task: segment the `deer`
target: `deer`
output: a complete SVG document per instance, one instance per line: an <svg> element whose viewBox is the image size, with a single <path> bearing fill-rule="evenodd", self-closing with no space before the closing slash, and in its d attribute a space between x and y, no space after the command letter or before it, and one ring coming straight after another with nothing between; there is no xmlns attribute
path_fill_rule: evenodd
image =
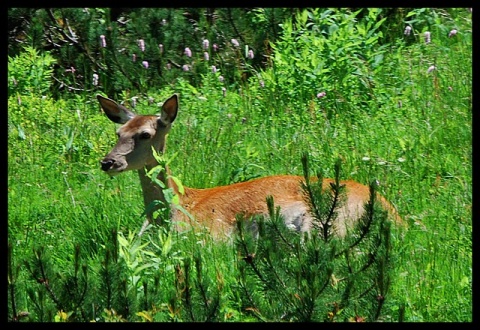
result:
<svg viewBox="0 0 480 330"><path fill-rule="evenodd" d="M230 235L236 226L237 215L243 214L245 218L260 215L268 216L266 197L272 196L287 226L302 232L311 231L313 219L302 188L303 176L281 174L257 178L247 181L209 188L192 188L184 186L180 190L177 183L172 179L169 166L165 166L165 171L160 171L157 179L179 196L179 204L183 210L172 207L170 213L170 219L180 231L184 224L204 228L215 236ZM160 206L151 207L153 201L167 202L162 189L146 173L160 164L154 156L154 151L160 155L165 152L166 138L178 114L179 98L177 94L170 96L162 105L159 114L147 115L140 115L111 99L98 94L97 98L104 113L110 121L121 125L117 130L118 140L113 148L101 161L101 169L112 177L127 171L137 171L140 179L146 213L146 219L139 233L141 235L149 224L158 223L162 220L154 217L154 213ZM338 211L333 231L340 236L345 236L349 226L358 221L365 211L364 205L370 199L370 190L368 186L352 180L343 180L339 182L346 187L345 201ZM376 192L376 199L388 213L390 218L399 224L403 223L395 207L380 194ZM335 181L324 177L322 187L328 186Z"/></svg>

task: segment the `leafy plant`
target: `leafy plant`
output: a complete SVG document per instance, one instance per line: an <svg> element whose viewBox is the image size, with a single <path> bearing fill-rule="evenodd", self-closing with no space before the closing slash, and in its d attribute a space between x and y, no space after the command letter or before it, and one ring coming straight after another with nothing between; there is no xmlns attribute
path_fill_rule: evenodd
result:
<svg viewBox="0 0 480 330"><path fill-rule="evenodd" d="M288 19L282 25L282 33L278 41L272 47L274 51L274 66L270 69L266 69L262 77L266 88L270 88L292 100L293 105L300 105L316 98L319 93L328 100L327 109L338 103L342 104L346 100L357 98L360 105L363 101L367 105L374 97L374 73L381 67L387 47L381 44L383 35L380 28L387 18L379 18L382 9L369 9L368 14L362 20L356 18L362 9L351 13L340 9L305 9L297 15L292 20ZM272 80L271 69L274 73L276 80ZM332 117L331 109L327 116ZM367 112L369 107L364 107Z"/></svg>
<svg viewBox="0 0 480 330"><path fill-rule="evenodd" d="M12 57L8 56L8 96L26 95L30 95L34 94L39 95L45 95L49 90L53 81L52 75L53 71L53 65L57 62L50 54L49 52L41 52L30 46L25 46L23 50L19 55Z"/></svg>

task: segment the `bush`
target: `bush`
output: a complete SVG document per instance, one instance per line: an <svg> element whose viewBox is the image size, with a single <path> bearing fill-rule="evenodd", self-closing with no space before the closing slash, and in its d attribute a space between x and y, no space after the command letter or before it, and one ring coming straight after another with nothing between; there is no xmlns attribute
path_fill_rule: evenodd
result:
<svg viewBox="0 0 480 330"><path fill-rule="evenodd" d="M383 34L379 29L387 18L380 18L381 9L368 9L368 15L361 20L357 18L362 9L352 13L341 9L308 9L301 12L292 19L288 19L281 25L282 33L277 42L272 46L274 51L273 59L274 67L266 69L261 75L266 87L281 98L292 100L292 108L301 107L318 97L327 99L325 106L329 119L332 115L332 108L339 104L348 110L347 100L355 99L368 110L368 103L374 99L375 73L382 65L387 46L381 44Z"/></svg>
<svg viewBox="0 0 480 330"><path fill-rule="evenodd" d="M38 95L44 95L49 91L53 81L52 75L53 71L53 64L57 62L50 54L49 52L40 52L32 47L26 46L20 55L13 57L8 57L8 96L21 95L29 95L33 94Z"/></svg>

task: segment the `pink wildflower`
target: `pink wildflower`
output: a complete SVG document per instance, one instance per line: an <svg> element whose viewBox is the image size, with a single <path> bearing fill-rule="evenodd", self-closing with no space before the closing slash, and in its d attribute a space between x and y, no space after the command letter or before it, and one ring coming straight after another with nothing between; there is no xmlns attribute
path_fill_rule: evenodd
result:
<svg viewBox="0 0 480 330"><path fill-rule="evenodd" d="M98 84L98 78L99 78L98 74L94 73L93 75L93 79L92 84L95 86L99 85Z"/></svg>
<svg viewBox="0 0 480 330"><path fill-rule="evenodd" d="M105 35L100 35L101 47L105 48L106 46L106 40Z"/></svg>
<svg viewBox="0 0 480 330"><path fill-rule="evenodd" d="M427 30L424 34L425 42L427 44L431 42L431 33L428 31Z"/></svg>
<svg viewBox="0 0 480 330"><path fill-rule="evenodd" d="M139 39L138 41L138 45L141 51L144 52L145 50L145 44L143 39Z"/></svg>
<svg viewBox="0 0 480 330"><path fill-rule="evenodd" d="M204 50L208 50L209 46L209 40L205 39L204 38L202 45Z"/></svg>

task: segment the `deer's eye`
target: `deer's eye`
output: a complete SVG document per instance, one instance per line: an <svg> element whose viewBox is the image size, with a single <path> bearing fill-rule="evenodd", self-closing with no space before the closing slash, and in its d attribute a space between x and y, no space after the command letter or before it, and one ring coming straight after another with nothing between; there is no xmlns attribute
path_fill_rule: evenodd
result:
<svg viewBox="0 0 480 330"><path fill-rule="evenodd" d="M151 135L150 133L146 132L142 132L141 134L140 132L139 138L142 139L150 139Z"/></svg>

